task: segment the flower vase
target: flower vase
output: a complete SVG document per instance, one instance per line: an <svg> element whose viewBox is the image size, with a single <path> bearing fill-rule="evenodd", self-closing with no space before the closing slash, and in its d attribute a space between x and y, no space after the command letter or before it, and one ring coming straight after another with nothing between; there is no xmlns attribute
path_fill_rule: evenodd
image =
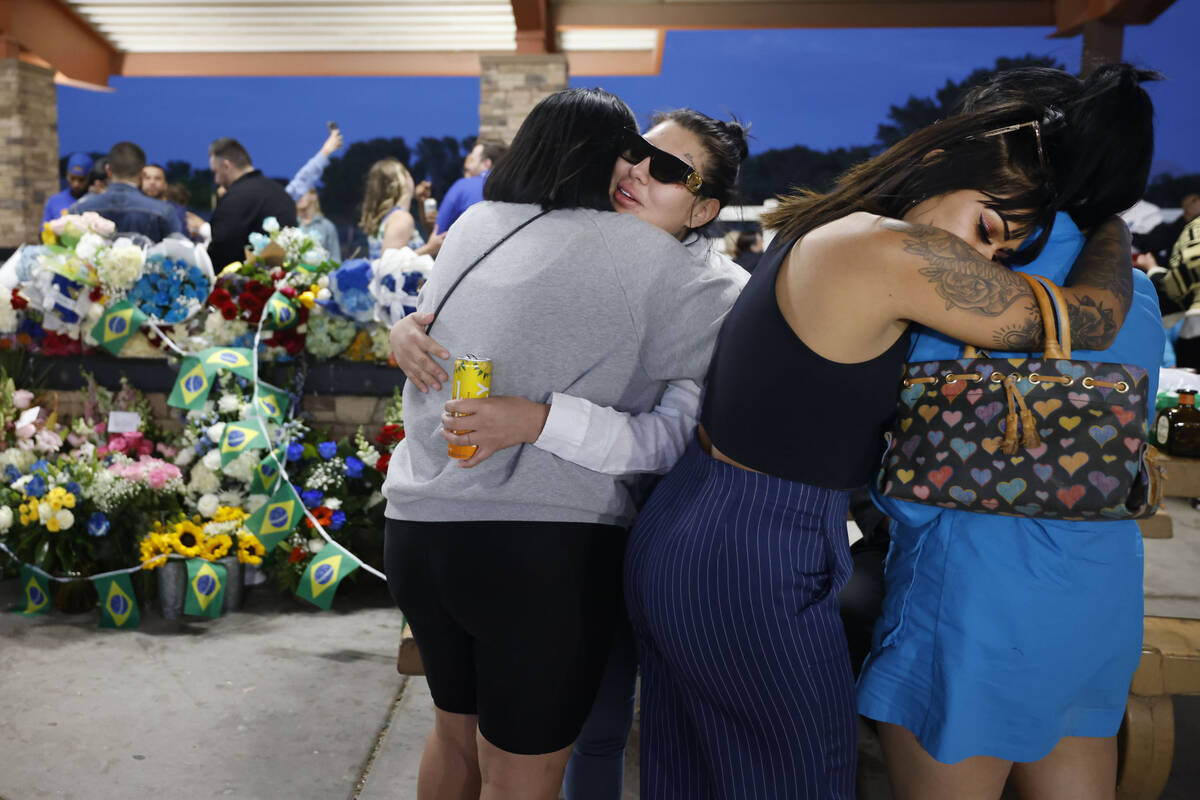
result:
<svg viewBox="0 0 1200 800"><path fill-rule="evenodd" d="M51 598L53 607L61 613L72 614L85 613L95 608L98 601L98 595L91 579L81 578L65 581L56 580L51 582Z"/></svg>
<svg viewBox="0 0 1200 800"><path fill-rule="evenodd" d="M182 615L187 591L187 568L184 560L175 558L168 558L165 564L157 569L158 591L160 611L164 619L172 620L177 619Z"/></svg>
<svg viewBox="0 0 1200 800"><path fill-rule="evenodd" d="M243 566L236 555L228 555L215 560L215 562L224 566L226 570L222 608L222 614L240 610L243 602Z"/></svg>

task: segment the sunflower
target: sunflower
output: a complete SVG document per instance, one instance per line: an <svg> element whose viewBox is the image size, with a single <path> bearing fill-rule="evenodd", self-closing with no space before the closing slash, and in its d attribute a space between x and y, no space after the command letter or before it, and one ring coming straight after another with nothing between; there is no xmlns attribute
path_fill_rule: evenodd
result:
<svg viewBox="0 0 1200 800"><path fill-rule="evenodd" d="M233 545L233 539L227 534L222 533L212 536L206 537L201 555L204 558L211 561L224 557L229 552Z"/></svg>
<svg viewBox="0 0 1200 800"><path fill-rule="evenodd" d="M254 534L243 528L237 535L238 558L241 563L262 564L262 558L265 554L265 548Z"/></svg>
<svg viewBox="0 0 1200 800"><path fill-rule="evenodd" d="M160 533L162 525L156 524L156 530L152 530L139 544L140 550L140 559L142 563L142 568L148 570L156 568L165 564L167 560L165 556L169 555L173 550L172 546L166 535Z"/></svg>
<svg viewBox="0 0 1200 800"><path fill-rule="evenodd" d="M175 524L175 525L167 537L175 552L189 558L199 557L203 549L206 538L200 526L191 520L184 520Z"/></svg>
<svg viewBox="0 0 1200 800"><path fill-rule="evenodd" d="M214 522L221 522L240 521L246 519L249 515L242 509L238 507L225 506L221 506L211 520Z"/></svg>

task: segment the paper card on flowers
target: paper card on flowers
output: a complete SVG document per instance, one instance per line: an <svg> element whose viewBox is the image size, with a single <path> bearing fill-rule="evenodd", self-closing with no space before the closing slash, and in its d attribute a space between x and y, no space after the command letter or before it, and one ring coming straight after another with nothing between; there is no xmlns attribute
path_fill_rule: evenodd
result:
<svg viewBox="0 0 1200 800"><path fill-rule="evenodd" d="M247 528L256 536L268 552L278 545L297 525L303 513L301 500L290 482L281 481L279 487L267 502L250 516L245 523Z"/></svg>
<svg viewBox="0 0 1200 800"><path fill-rule="evenodd" d="M103 628L136 629L140 623L140 613L129 574L117 574L109 576L96 578L94 582L101 602L102 615L99 626Z"/></svg>
<svg viewBox="0 0 1200 800"><path fill-rule="evenodd" d="M200 408L207 399L212 387L212 380L199 358L189 357L183 360L176 382L167 401L169 406L190 410Z"/></svg>
<svg viewBox="0 0 1200 800"><path fill-rule="evenodd" d="M108 308L92 330L91 335L99 344L114 355L119 355L122 349L130 338L141 326L147 317L131 303L127 300L123 300Z"/></svg>
<svg viewBox="0 0 1200 800"><path fill-rule="evenodd" d="M250 348L218 347L204 349L200 354L201 361L210 375L222 370L227 370L247 379L253 379L253 357Z"/></svg>
<svg viewBox="0 0 1200 800"><path fill-rule="evenodd" d="M287 392L260 381L256 386L251 412L252 416L260 416L278 422L282 422L285 416L291 400Z"/></svg>
<svg viewBox="0 0 1200 800"><path fill-rule="evenodd" d="M265 449L269 447L269 442L257 420L243 423L234 422L226 424L223 430L220 446L221 462L223 468L247 450L260 449Z"/></svg>
<svg viewBox="0 0 1200 800"><path fill-rule="evenodd" d="M141 425L141 415L136 412L113 410L108 414L107 429L107 433L112 434L120 433L135 432L139 430Z"/></svg>
<svg viewBox="0 0 1200 800"><path fill-rule="evenodd" d="M228 571L223 565L200 558L187 559L188 587L184 608L185 614L215 618L220 616Z"/></svg>
<svg viewBox="0 0 1200 800"><path fill-rule="evenodd" d="M333 541L328 541L324 547L311 561L301 578L296 592L297 596L307 600L325 610L329 610L340 581L358 568L360 562L356 558Z"/></svg>
<svg viewBox="0 0 1200 800"><path fill-rule="evenodd" d="M33 406L23 411L14 424L14 428L21 428L25 426L36 422L41 410L41 406Z"/></svg>

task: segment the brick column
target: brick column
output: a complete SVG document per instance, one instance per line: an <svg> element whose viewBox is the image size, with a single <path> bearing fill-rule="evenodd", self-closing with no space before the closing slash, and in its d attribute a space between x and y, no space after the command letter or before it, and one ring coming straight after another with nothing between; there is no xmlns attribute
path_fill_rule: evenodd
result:
<svg viewBox="0 0 1200 800"><path fill-rule="evenodd" d="M525 117L537 102L550 94L568 87L568 72L566 56L562 54L516 54L512 55L482 55L480 75L480 138L497 139L509 143Z"/></svg>
<svg viewBox="0 0 1200 800"><path fill-rule="evenodd" d="M37 243L46 199L59 189L56 91L52 71L14 58L0 59L0 166L0 248L13 248L23 243Z"/></svg>

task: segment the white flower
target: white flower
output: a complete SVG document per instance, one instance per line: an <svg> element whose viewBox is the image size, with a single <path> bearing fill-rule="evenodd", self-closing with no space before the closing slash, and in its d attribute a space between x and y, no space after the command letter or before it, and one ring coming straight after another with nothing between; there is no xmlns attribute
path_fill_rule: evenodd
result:
<svg viewBox="0 0 1200 800"><path fill-rule="evenodd" d="M6 531L11 527L13 520L13 515L12 510L8 505L0 506L0 531Z"/></svg>
<svg viewBox="0 0 1200 800"><path fill-rule="evenodd" d="M316 538L310 539L307 545L309 552L314 554L320 552L324 547L326 543L323 538L318 537Z"/></svg>
<svg viewBox="0 0 1200 800"><path fill-rule="evenodd" d="M332 511L333 510L337 510L342 506L342 501L335 497L323 499L323 504Z"/></svg>
<svg viewBox="0 0 1200 800"><path fill-rule="evenodd" d="M329 257L327 252L320 244L315 244L304 252L302 256L303 262L312 265L318 265L324 262Z"/></svg>
<svg viewBox="0 0 1200 800"><path fill-rule="evenodd" d="M262 226L262 230L267 233L272 234L278 233L281 227L279 222L276 217L271 216L264 219Z"/></svg>
<svg viewBox="0 0 1200 800"><path fill-rule="evenodd" d="M246 499L242 507L246 511L252 514L265 504L269 498L267 495L259 494L251 494Z"/></svg>
<svg viewBox="0 0 1200 800"><path fill-rule="evenodd" d="M184 467L192 463L196 455L194 448L189 446L190 447L182 447L177 453L174 462L177 466Z"/></svg>
<svg viewBox="0 0 1200 800"><path fill-rule="evenodd" d="M212 448L204 456L201 463L205 468L214 472L221 468L221 454L218 448Z"/></svg>
<svg viewBox="0 0 1200 800"><path fill-rule="evenodd" d="M55 518L61 530L66 530L72 527L75 520L74 516L70 510L64 508L59 510L55 514Z"/></svg>
<svg viewBox="0 0 1200 800"><path fill-rule="evenodd" d="M141 248L125 239L121 239L112 247L100 253L97 263L97 275L104 286L111 289L120 290L129 290L141 275L146 256Z"/></svg>
<svg viewBox="0 0 1200 800"><path fill-rule="evenodd" d="M254 451L247 450L241 453L223 468L223 474L227 477L246 483L251 480L251 472L260 460L259 454Z"/></svg>
<svg viewBox="0 0 1200 800"><path fill-rule="evenodd" d="M75 248L76 255L83 261L91 262L96 256L100 249L105 246L105 240L100 236L91 232L87 232L80 239Z"/></svg>
<svg viewBox="0 0 1200 800"><path fill-rule="evenodd" d="M207 429L207 435L211 442L215 444L220 443L223 433L224 433L225 423L219 422L214 424Z"/></svg>
<svg viewBox="0 0 1200 800"><path fill-rule="evenodd" d="M39 521L43 523L43 524L51 518L55 513L48 502L43 501L38 504Z"/></svg>
<svg viewBox="0 0 1200 800"><path fill-rule="evenodd" d="M23 492L24 488L32 479L34 475L23 475L11 484L12 489L19 492Z"/></svg>
<svg viewBox="0 0 1200 800"><path fill-rule="evenodd" d="M329 287L329 278L327 275L323 275L318 278L317 282L318 288L324 289Z"/></svg>
<svg viewBox="0 0 1200 800"><path fill-rule="evenodd" d="M220 481L214 471L200 463L193 466L187 488L189 493L199 494L214 493L220 491Z"/></svg>
<svg viewBox="0 0 1200 800"><path fill-rule="evenodd" d="M244 507L245 499L241 493L235 490L227 490L218 494L218 498L222 506L235 507Z"/></svg>
<svg viewBox="0 0 1200 800"><path fill-rule="evenodd" d="M0 291L0 333L10 333L15 332L19 321L16 310L13 307L11 301L12 295L11 291Z"/></svg>
<svg viewBox="0 0 1200 800"><path fill-rule="evenodd" d="M224 394L219 398L217 408L220 413L233 413L239 410L241 403L239 396L229 394Z"/></svg>
<svg viewBox="0 0 1200 800"><path fill-rule="evenodd" d="M217 496L211 493L205 493L197 500L197 511L206 518L211 518L216 514L220 507L220 502Z"/></svg>

